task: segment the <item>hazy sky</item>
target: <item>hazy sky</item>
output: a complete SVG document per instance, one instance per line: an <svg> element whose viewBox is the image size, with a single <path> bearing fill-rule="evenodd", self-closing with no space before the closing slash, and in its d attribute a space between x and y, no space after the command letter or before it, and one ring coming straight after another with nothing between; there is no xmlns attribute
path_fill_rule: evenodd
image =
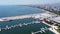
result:
<svg viewBox="0 0 60 34"><path fill-rule="evenodd" d="M27 4L44 4L51 3L49 4L54 3L60 2L60 0L0 0L0 5L16 5Z"/></svg>

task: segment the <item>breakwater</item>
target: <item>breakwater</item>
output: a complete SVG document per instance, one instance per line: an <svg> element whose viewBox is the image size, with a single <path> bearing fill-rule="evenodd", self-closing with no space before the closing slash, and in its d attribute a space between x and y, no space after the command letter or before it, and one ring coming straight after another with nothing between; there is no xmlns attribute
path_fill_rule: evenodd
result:
<svg viewBox="0 0 60 34"><path fill-rule="evenodd" d="M40 14L31 14L27 15L17 16L8 17L0 18L0 21L6 21L18 19L30 18L30 17L35 18L41 17L40 16Z"/></svg>

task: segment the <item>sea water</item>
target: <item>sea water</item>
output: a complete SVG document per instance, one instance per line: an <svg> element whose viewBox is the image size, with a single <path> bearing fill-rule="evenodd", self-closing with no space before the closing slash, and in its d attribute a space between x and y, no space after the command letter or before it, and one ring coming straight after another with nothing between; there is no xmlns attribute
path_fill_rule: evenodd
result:
<svg viewBox="0 0 60 34"><path fill-rule="evenodd" d="M32 14L42 13L45 12L37 8L35 8L24 6L0 6L0 18L4 17L17 16L23 15ZM49 28L51 27L47 25L42 23L41 21L39 24L32 24L25 26L24 25L21 27L17 26L17 27L5 30L0 31L0 34L31 34L31 32L35 32L40 30L40 29L45 27ZM17 25L21 23L21 24L26 23L31 23L33 21L38 21L36 19L32 18L24 18L26 19L21 19L9 21L6 21L0 22L0 28L6 28L6 25L10 26L8 27L15 25ZM48 30L47 29L46 33L37 33L40 34L54 34L54 33Z"/></svg>
<svg viewBox="0 0 60 34"><path fill-rule="evenodd" d="M8 29L4 30L6 29L2 29L2 31L0 31L0 34L31 34L33 32L40 31L41 28L45 28L45 27L49 28L51 27L39 21L39 23L35 24L30 24L26 26L26 25L21 26L23 27L18 26ZM0 22L0 28L6 28L6 25L10 26L9 27L20 24L21 22L21 24L26 23L32 23L34 20L34 22L38 20L37 19L31 18L24 18L26 19L21 19L10 21L6 21ZM47 29L45 33L43 33L45 32L41 33L40 32L36 34L55 34L54 33L48 30Z"/></svg>
<svg viewBox="0 0 60 34"><path fill-rule="evenodd" d="M5 17L16 16L24 15L31 14L35 14L45 12L37 8L35 8L24 6L16 6L12 5L14 6L0 6L0 19L1 17Z"/></svg>

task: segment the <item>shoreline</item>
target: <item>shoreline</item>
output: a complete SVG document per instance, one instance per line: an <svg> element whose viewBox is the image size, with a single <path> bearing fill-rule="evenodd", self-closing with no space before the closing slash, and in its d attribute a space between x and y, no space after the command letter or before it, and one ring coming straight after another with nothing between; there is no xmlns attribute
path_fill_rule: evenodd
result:
<svg viewBox="0 0 60 34"><path fill-rule="evenodd" d="M47 25L52 27L50 28L49 29L49 30L56 34L60 34L60 33L55 30L52 25L48 24L43 21L42 23L43 23ZM54 13L47 11L43 9L40 10L45 11L47 12L45 13L49 13L56 16L60 16L60 15L58 15ZM55 18L55 17L54 16L54 18ZM52 29L53 29L53 30L52 31Z"/></svg>
<svg viewBox="0 0 60 34"><path fill-rule="evenodd" d="M52 28L48 28L49 30L56 34L59 34L53 27L52 25L48 24L43 21L42 23L43 23L51 27Z"/></svg>
<svg viewBox="0 0 60 34"><path fill-rule="evenodd" d="M27 15L17 16L8 17L0 18L0 21L6 21L18 19L30 18L30 17L34 18L38 18L39 17L41 13L37 14L31 14Z"/></svg>
<svg viewBox="0 0 60 34"><path fill-rule="evenodd" d="M41 13L39 14L31 14L27 15L17 16L8 17L0 18L0 21L6 21L18 19L31 18L29 17L35 18L39 18ZM55 31L57 30L52 30L52 28L48 28L50 29L49 30L57 34L59 34L59 33ZM46 13L50 12L42 9L39 10L46 11L45 13ZM53 13L53 15L57 15L55 14ZM50 25L46 24L47 25L49 26ZM42 14L44 14L43 12ZM52 27L52 25L50 26ZM51 12L51 14L52 14L52 13ZM44 22L44 24L45 24L45 23Z"/></svg>

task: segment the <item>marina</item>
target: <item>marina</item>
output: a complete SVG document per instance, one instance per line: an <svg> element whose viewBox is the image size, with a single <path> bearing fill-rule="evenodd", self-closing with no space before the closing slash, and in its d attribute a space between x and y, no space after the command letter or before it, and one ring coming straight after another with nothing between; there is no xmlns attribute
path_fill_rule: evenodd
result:
<svg viewBox="0 0 60 34"><path fill-rule="evenodd" d="M41 30L36 32L32 32L32 34L35 34L41 32L39 33L44 33L42 32L47 33L44 31L49 29L45 27L46 28L41 28Z"/></svg>
<svg viewBox="0 0 60 34"><path fill-rule="evenodd" d="M50 18L56 16L56 15L52 15L48 13L42 13L42 14L31 14L32 15L16 16L16 17L5 17L5 18L0 18L0 22L7 22L8 21L8 22L12 22L10 20L14 21L14 20L19 20L19 19L22 20L22 19L26 19L26 18L28 19L30 18L34 20L36 20L30 23L23 23L21 24L21 23L16 25L11 25L11 26L5 25L5 28L0 28L0 31L2 31L2 30L9 30L9 29L16 28L16 27L23 27L23 26L26 26L31 24L38 24L39 23L40 24L41 21L38 21L37 19L40 19L41 20L41 19L43 20L44 18ZM35 34L40 32L40 33L46 33L46 31L45 30L51 30L49 28L45 27L45 29L44 28L41 28L41 31L33 32L31 34ZM44 22L41 22L45 24ZM49 26L48 24L46 24L47 25ZM49 15L49 16L46 16ZM37 20L37 21L36 21ZM50 25L51 26L51 25Z"/></svg>
<svg viewBox="0 0 60 34"><path fill-rule="evenodd" d="M0 0L0 34L60 34L60 0Z"/></svg>
<svg viewBox="0 0 60 34"><path fill-rule="evenodd" d="M24 27L29 27L30 28L31 27L34 29L33 31L35 31L35 29L34 28L38 27L37 30L39 30L41 27L43 27L42 30L44 27L49 28L50 26L48 26L40 22L40 21L39 21L35 18L35 19L32 19L32 18L25 18L25 21L26 19L30 19L29 21L30 21L31 19L33 20L32 22L29 22L28 21L26 23L21 23L16 25L11 25L10 27L9 25L6 25L5 28L2 28L0 29L0 32L8 30L8 31L12 29L14 29L18 27L20 29L20 31L24 32L21 30L22 27L24 29ZM25 33L25 34L28 34L28 33ZM37 24L39 24L38 26ZM29 27L29 25L31 26ZM44 33L45 31L43 31ZM32 25L35 25L35 26ZM32 32L32 31L29 31ZM39 26L39 25L41 25ZM44 25L42 26L42 25ZM33 28L33 27L35 27ZM22 33L22 34L24 34ZM14 20L13 20L14 21ZM37 20L37 21L36 20ZM3 21L4 22L4 21ZM10 22L10 21L9 21ZM21 22L21 21L20 21ZM28 22L28 23L27 23ZM36 25L35 25L36 24ZM33 27L32 27L33 26ZM27 29L26 29L27 30ZM27 32L27 31L26 31ZM21 32L20 32L21 33ZM51 32L52 33L52 32Z"/></svg>
<svg viewBox="0 0 60 34"><path fill-rule="evenodd" d="M38 34L56 34L53 31L52 32L50 28L52 28L51 25L48 24L46 24L46 22L44 21L44 19L48 19L48 18L56 18L57 15L46 11L45 13L44 11L39 9L37 11L39 12L31 13L29 12L30 14L27 13L27 14L25 14L26 12L25 13L21 13L25 15L21 15L20 12L18 16L18 12L17 15L15 16L14 11L13 14L14 16L8 16L8 15L10 15L9 13L7 16L5 16L0 18L0 32L1 34L35 34L38 33ZM29 8L30 11L32 12L30 7ZM26 7L24 8L24 10L27 10L25 9ZM33 8L34 9L33 11L35 10L35 8ZM16 6L19 7L19 6ZM39 31L39 30L41 30ZM27 8L28 9L28 8ZM36 8L37 9L37 8ZM27 14L28 14L28 15ZM8 17L7 17L8 16ZM3 33L4 32L4 33Z"/></svg>
<svg viewBox="0 0 60 34"><path fill-rule="evenodd" d="M10 27L9 28L7 24L6 27L7 28L0 28L0 32L2 29L5 30L12 28L19 26L22 27L24 24L26 26L30 24L36 24L41 22L35 21L37 22L26 23L15 25Z"/></svg>

